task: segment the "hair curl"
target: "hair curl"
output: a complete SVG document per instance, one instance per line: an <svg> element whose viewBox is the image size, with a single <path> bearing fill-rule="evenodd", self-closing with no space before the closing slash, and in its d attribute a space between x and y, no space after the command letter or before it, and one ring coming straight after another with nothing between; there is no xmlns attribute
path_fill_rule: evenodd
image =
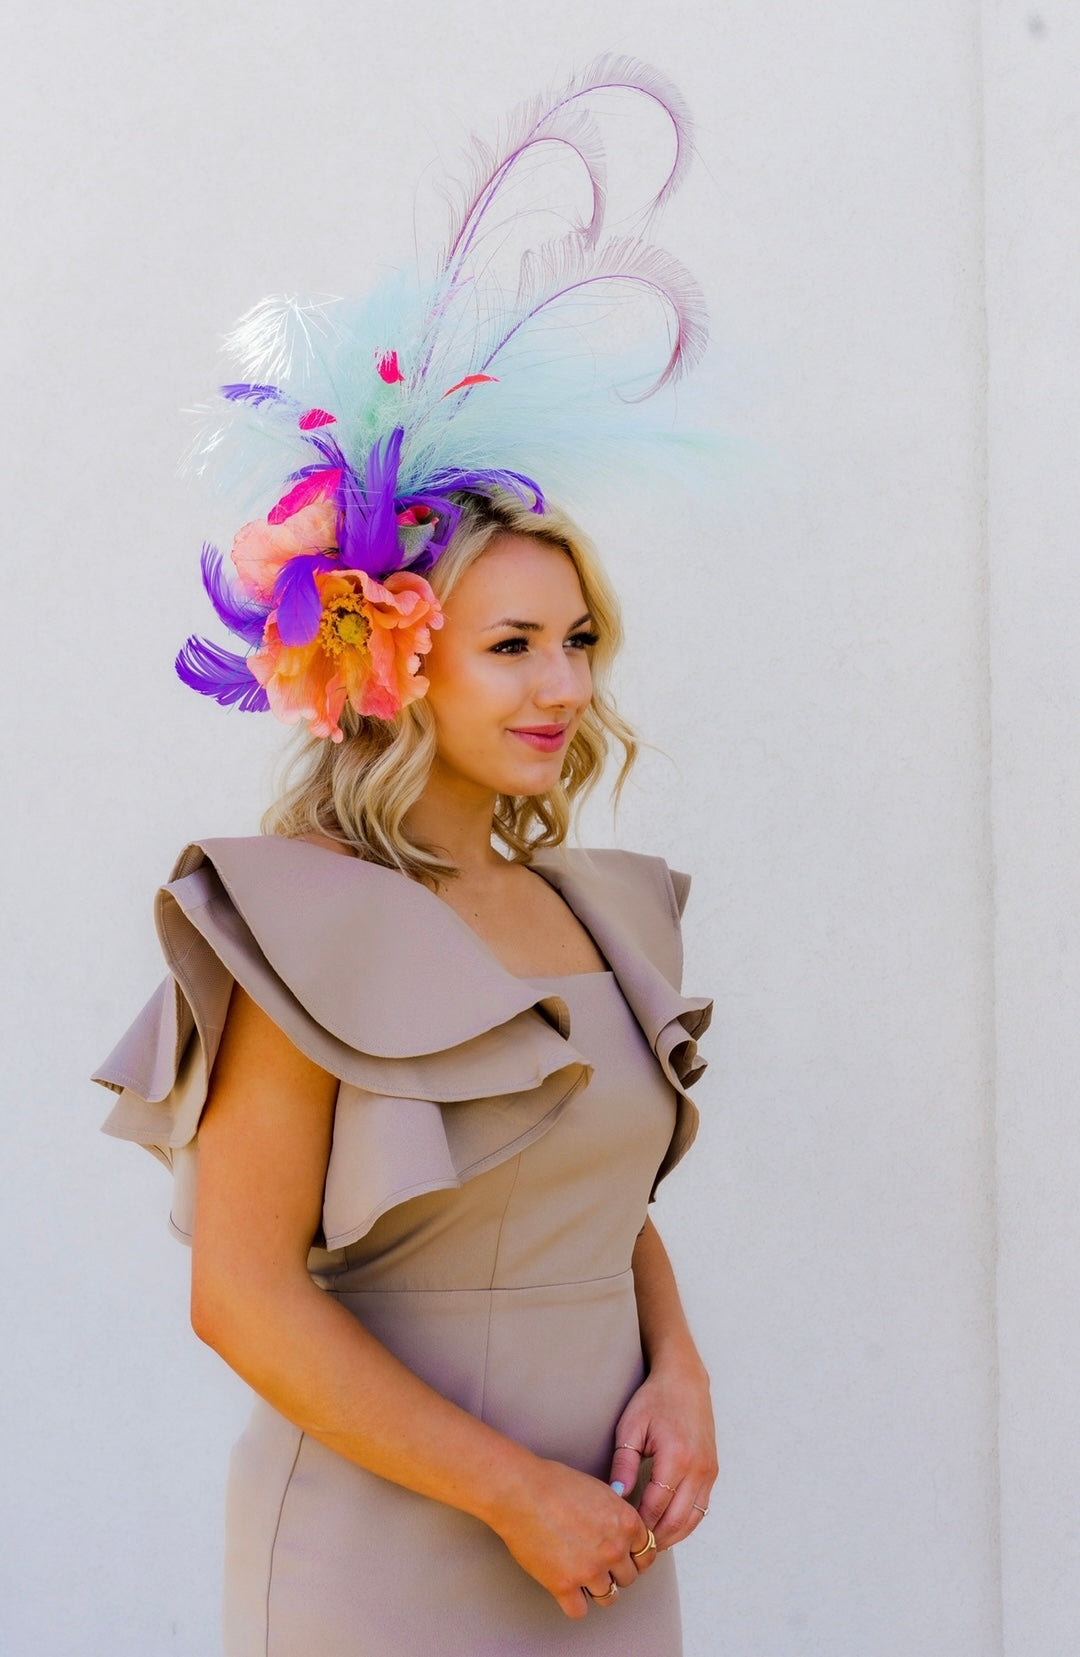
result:
<svg viewBox="0 0 1080 1657"><path fill-rule="evenodd" d="M262 832L294 837L316 832L342 843L360 857L426 881L457 874L456 867L430 847L410 840L403 821L424 790L436 751L435 721L424 697L407 705L392 721L359 716L347 706L341 720L345 738L340 744L303 734L286 767L282 792L263 817ZM612 791L616 802L639 748L629 725L621 718L606 688L610 667L623 639L618 599L590 541L564 513L549 505L542 514L530 510L514 496L503 492L490 496L460 494L461 518L450 543L428 576L439 600L444 602L462 576L501 532L530 536L563 550L573 562L599 640L592 650L593 694L568 748L559 783L544 794L533 796L497 795L492 824L493 835L505 845L513 861L527 863L536 849L561 844L570 830L575 809L601 776L613 738L624 756Z"/></svg>

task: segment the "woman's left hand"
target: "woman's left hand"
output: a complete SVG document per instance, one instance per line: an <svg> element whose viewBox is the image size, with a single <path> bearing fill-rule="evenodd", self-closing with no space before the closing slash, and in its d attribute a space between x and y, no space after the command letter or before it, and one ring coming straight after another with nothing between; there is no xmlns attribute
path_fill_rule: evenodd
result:
<svg viewBox="0 0 1080 1657"><path fill-rule="evenodd" d="M651 1475L638 1508L642 1521L654 1532L658 1549L670 1547L690 1534L703 1519L718 1470L714 1420L707 1373L696 1357L683 1357L652 1369L647 1378L632 1396L617 1423L610 1479L621 1481L629 1493L637 1481L642 1457L652 1457Z"/></svg>

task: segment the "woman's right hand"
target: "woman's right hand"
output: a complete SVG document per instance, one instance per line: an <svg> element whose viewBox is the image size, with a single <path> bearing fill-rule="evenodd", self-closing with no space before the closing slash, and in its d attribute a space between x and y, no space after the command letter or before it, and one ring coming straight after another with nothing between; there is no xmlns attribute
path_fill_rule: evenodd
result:
<svg viewBox="0 0 1080 1657"><path fill-rule="evenodd" d="M613 1606L617 1596L610 1591L613 1580L619 1589L629 1588L657 1556L652 1548L635 1561L631 1554L647 1549L648 1531L636 1510L604 1482L557 1462L540 1458L534 1465L527 1489L506 1513L493 1516L490 1521L517 1562L556 1599L565 1616L582 1619L592 1606Z"/></svg>

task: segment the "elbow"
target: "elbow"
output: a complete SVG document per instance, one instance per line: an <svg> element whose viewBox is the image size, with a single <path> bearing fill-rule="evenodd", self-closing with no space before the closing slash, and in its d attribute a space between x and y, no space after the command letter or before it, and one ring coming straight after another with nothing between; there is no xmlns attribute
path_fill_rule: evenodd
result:
<svg viewBox="0 0 1080 1657"><path fill-rule="evenodd" d="M261 1352L301 1315L301 1299L316 1292L305 1269L274 1270L246 1255L221 1258L212 1253L200 1253L197 1247L193 1252L189 1313L191 1326L197 1337L242 1373L250 1357Z"/></svg>
<svg viewBox="0 0 1080 1657"><path fill-rule="evenodd" d="M197 1247L193 1250L189 1312L191 1327L198 1338L229 1361L229 1354L237 1336L257 1313L262 1286L256 1279L256 1274L244 1271L244 1262L233 1259L226 1261L207 1253L201 1253Z"/></svg>
<svg viewBox="0 0 1080 1657"><path fill-rule="evenodd" d="M222 1297L216 1289L205 1281L205 1275L193 1269L190 1300L190 1322L195 1335L205 1344L217 1351L221 1350L229 1322L228 1314L222 1303Z"/></svg>

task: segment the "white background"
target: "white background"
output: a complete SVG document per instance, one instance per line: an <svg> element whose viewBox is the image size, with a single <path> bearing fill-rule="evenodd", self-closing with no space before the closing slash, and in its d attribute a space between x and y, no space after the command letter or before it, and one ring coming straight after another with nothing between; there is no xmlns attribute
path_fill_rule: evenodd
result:
<svg viewBox="0 0 1080 1657"><path fill-rule="evenodd" d="M719 347L704 372L748 454L734 475L595 505L588 520L625 595L630 640L621 686L625 709L653 743L615 825L594 809L588 835L659 853L696 876L687 918L688 990L717 996L699 1145L665 1189L658 1209L714 1379L724 1467L708 1522L682 1551L688 1657L1064 1657L1080 1625L1077 1039L1080 938L1077 823L1077 316L1080 21L1072 7L969 0L714 0L714 4L371 4L182 0L166 8L40 2L8 13L2 51L5 188L3 665L5 670L5 1248L0 1648L10 1657L203 1657L216 1651L221 1487L244 1390L186 1328L186 1253L166 1235L167 1178L145 1155L97 1135L109 1099L84 1081L159 978L150 896L188 838L256 830L281 730L198 700L172 679L176 643L208 621L196 574L206 508L173 474L186 433L176 411L205 394L220 333L266 290L347 291L411 248L416 181L454 166L465 133L609 47L653 61L680 83L698 117L701 161L660 237L705 280Z"/></svg>

